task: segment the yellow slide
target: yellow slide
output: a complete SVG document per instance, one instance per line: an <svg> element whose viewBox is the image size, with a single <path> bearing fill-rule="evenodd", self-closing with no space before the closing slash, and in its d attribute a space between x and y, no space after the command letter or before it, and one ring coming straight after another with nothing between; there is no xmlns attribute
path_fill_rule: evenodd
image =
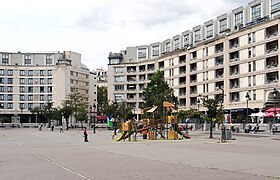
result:
<svg viewBox="0 0 280 180"><path fill-rule="evenodd" d="M116 139L115 140L115 141L119 141L123 139L125 136L127 132L126 131L122 131L121 135Z"/></svg>

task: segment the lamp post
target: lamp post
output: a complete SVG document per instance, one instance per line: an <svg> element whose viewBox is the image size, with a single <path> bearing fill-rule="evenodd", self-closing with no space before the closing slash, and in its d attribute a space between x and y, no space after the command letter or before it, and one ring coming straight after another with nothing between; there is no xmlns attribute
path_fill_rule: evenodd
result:
<svg viewBox="0 0 280 180"><path fill-rule="evenodd" d="M20 107L21 111L20 122L22 127L23 123L23 117L22 119L23 115L23 107Z"/></svg>
<svg viewBox="0 0 280 180"><path fill-rule="evenodd" d="M276 90L276 88L274 88L272 94L273 94L274 102L274 124L276 121L276 98L279 92L279 91Z"/></svg>
<svg viewBox="0 0 280 180"><path fill-rule="evenodd" d="M96 105L97 104L93 103L93 114L94 112L93 116L94 114L93 119L93 133L96 133L95 129L96 125L96 113L95 115L96 111Z"/></svg>
<svg viewBox="0 0 280 180"><path fill-rule="evenodd" d="M247 106L247 112L246 125L248 123L249 119L249 115L248 102L250 100L250 96L248 92L247 91L245 98L246 98Z"/></svg>

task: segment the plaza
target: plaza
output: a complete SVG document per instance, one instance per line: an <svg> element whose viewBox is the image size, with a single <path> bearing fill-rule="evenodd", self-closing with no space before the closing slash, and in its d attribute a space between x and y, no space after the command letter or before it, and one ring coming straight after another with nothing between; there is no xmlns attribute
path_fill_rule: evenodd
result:
<svg viewBox="0 0 280 180"><path fill-rule="evenodd" d="M94 134L89 130L89 143L83 143L83 131L80 129L72 129L63 133L59 133L57 129L53 132L47 130L39 131L34 128L2 128L0 132L0 179L6 180L23 179L37 180L42 179L126 179L219 179L280 179L280 172L278 166L280 158L279 152L280 148L280 135L258 134L246 134L241 133L237 135L233 134L236 139L225 143L217 143L219 138L219 134L214 134L214 139L208 139L209 135L207 132L195 131L190 133L192 138L187 140L143 140L140 136L136 142L121 141L117 142L111 140L111 131L99 130Z"/></svg>

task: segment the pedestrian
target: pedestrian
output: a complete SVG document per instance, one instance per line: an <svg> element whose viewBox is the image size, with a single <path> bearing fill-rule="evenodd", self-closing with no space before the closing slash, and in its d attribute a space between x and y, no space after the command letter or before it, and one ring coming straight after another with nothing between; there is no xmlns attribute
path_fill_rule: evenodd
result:
<svg viewBox="0 0 280 180"><path fill-rule="evenodd" d="M60 129L60 133L63 133L63 126L61 124Z"/></svg>
<svg viewBox="0 0 280 180"><path fill-rule="evenodd" d="M114 140L115 133L113 129L112 132L112 140Z"/></svg>
<svg viewBox="0 0 280 180"><path fill-rule="evenodd" d="M51 126L51 131L54 131L54 125Z"/></svg>
<svg viewBox="0 0 280 180"><path fill-rule="evenodd" d="M42 129L42 125L40 123L38 128L40 132Z"/></svg>
<svg viewBox="0 0 280 180"><path fill-rule="evenodd" d="M88 137L87 130L86 129L88 128L84 127L84 133L83 131L84 135L84 142L90 142L88 141Z"/></svg>

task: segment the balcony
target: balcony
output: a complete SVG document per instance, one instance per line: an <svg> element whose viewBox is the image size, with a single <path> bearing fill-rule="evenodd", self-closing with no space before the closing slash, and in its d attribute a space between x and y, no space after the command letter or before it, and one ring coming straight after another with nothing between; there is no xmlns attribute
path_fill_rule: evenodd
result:
<svg viewBox="0 0 280 180"><path fill-rule="evenodd" d="M277 25L270 27L266 28L266 37L267 39L272 38L278 35L278 25Z"/></svg>

